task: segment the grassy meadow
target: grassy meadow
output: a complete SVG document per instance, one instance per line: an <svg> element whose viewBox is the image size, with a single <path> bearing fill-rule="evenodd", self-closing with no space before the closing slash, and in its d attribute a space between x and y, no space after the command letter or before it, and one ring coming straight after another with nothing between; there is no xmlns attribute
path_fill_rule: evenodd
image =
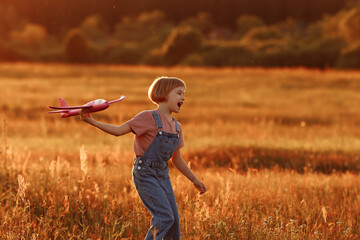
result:
<svg viewBox="0 0 360 240"><path fill-rule="evenodd" d="M1 131L0 177L0 239L143 239L150 224L150 215L142 205L131 180L132 156L132 134L116 138L84 123L77 117L62 119L54 114L48 114L48 105L59 105L57 98L62 97L71 105L80 105L98 98L113 100L125 95L125 99L105 111L92 114L95 119L114 124L123 123L142 110L156 108L147 98L147 88L157 76L178 76L187 83L185 103L180 113L175 115L183 127L185 144L181 154L208 187L208 192L200 197L190 182L171 166L171 176L180 213L183 239L360 239L360 161L358 152L360 148L360 71L346 71L294 69L230 68L192 68L184 67L164 68L103 65L32 64L27 63L7 64L1 63L0 68L0 109Z"/></svg>

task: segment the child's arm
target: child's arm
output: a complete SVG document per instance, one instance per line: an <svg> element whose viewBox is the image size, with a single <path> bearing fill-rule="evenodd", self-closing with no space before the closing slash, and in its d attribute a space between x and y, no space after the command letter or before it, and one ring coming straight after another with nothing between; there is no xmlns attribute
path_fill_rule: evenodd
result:
<svg viewBox="0 0 360 240"><path fill-rule="evenodd" d="M126 123L123 124L119 126L112 125L110 124L106 124L95 120L91 117L90 113L85 112L87 111L82 110L80 116L82 121L89 123L89 124L94 126L105 132L106 132L115 136L120 136L128 133L132 131L131 130L130 126Z"/></svg>
<svg viewBox="0 0 360 240"><path fill-rule="evenodd" d="M181 150L178 150L174 152L172 159L172 161L176 168L193 183L195 187L199 190L200 194L206 193L207 189L205 185L205 184L200 181L191 170L185 162L181 156L180 151Z"/></svg>

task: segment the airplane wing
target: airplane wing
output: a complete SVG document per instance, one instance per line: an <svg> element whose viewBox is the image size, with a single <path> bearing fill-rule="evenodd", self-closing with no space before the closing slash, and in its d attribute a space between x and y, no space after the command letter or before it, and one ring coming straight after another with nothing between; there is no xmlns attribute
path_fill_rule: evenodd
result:
<svg viewBox="0 0 360 240"><path fill-rule="evenodd" d="M108 103L111 104L122 100L126 97L125 96L121 96L119 99L111 101Z"/></svg>
<svg viewBox="0 0 360 240"><path fill-rule="evenodd" d="M88 105L84 105L82 106L68 106L64 107L48 106L48 107L52 109L66 110L79 109L91 108L92 107Z"/></svg>
<svg viewBox="0 0 360 240"><path fill-rule="evenodd" d="M70 111L66 110L60 110L56 111L50 111L47 113L67 113Z"/></svg>

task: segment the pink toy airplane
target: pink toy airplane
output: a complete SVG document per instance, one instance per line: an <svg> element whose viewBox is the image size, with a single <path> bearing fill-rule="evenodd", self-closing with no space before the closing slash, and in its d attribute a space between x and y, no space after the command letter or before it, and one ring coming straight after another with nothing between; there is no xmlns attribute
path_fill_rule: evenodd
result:
<svg viewBox="0 0 360 240"><path fill-rule="evenodd" d="M108 108L112 103L118 102L124 99L125 97L126 96L122 96L118 99L113 101L108 102L104 99L100 99L94 100L81 106L68 106L64 99L59 97L60 107L51 106L47 106L52 109L57 109L57 111L51 111L48 113L61 113L61 117L64 118L79 115L82 109L87 109L87 112L90 113L104 110Z"/></svg>

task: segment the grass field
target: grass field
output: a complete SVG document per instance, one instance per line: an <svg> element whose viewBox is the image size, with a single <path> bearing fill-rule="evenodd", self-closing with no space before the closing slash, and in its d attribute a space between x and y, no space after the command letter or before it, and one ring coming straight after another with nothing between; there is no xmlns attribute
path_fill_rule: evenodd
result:
<svg viewBox="0 0 360 240"><path fill-rule="evenodd" d="M187 83L186 100L181 112L174 116L182 123L186 144L182 151L183 157L208 187L208 192L201 197L187 180L171 167L171 175L180 213L183 239L360 239L360 162L358 153L360 146L360 71L325 71L301 69L248 69L160 68L98 65L24 64L0 64L0 108L2 131L0 177L0 239L143 239L149 226L150 216L141 203L131 181L132 153L132 134L117 138L106 134L81 122L78 118L61 119L57 116L48 114L47 105L58 105L57 98L64 97L70 105L79 105L98 98L113 100L124 94L125 100L100 113L93 114L94 118L108 123L121 124L142 110L156 107L147 98L147 88L157 76L178 76Z"/></svg>

